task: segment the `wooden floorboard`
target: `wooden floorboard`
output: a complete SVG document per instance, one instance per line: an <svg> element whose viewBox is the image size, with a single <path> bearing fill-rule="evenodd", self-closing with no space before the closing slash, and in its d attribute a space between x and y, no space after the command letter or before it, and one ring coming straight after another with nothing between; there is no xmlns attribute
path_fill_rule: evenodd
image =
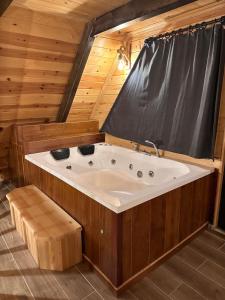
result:
<svg viewBox="0 0 225 300"><path fill-rule="evenodd" d="M36 264L22 240L17 233L11 222L9 211L9 206L4 194L14 187L6 185L0 189L0 300L34 300L52 300L56 299L64 300L68 299L83 300L98 300L102 299L111 300L117 299L105 283L99 277L85 262L79 264L65 272L55 272L39 270ZM134 285L119 298L125 300L164 300L168 299L181 300L200 300L204 299L221 300L225 300L225 237L217 235L210 231L205 231L199 236L154 271L147 274L146 277Z"/></svg>

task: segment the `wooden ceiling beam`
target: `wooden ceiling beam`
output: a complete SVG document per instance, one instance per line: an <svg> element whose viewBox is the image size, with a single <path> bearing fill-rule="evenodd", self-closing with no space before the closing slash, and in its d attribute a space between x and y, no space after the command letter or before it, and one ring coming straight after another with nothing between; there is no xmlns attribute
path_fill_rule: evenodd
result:
<svg viewBox="0 0 225 300"><path fill-rule="evenodd" d="M94 36L106 31L113 32L127 27L139 21L147 19L177 8L182 6L197 1L195 0L156 0L152 1L146 0L132 0L126 4L107 13L99 17L95 20L94 25L93 34Z"/></svg>
<svg viewBox="0 0 225 300"><path fill-rule="evenodd" d="M0 3L0 16L2 16L12 2L14 0L1 0Z"/></svg>
<svg viewBox="0 0 225 300"><path fill-rule="evenodd" d="M109 30L118 30L122 26L123 28L135 22L149 18L190 3L197 0L156 0L152 1L148 0L132 0L126 4L107 13L87 24L72 68L67 87L62 99L57 118L57 122L65 122L70 110L84 70L91 49L96 35Z"/></svg>
<svg viewBox="0 0 225 300"><path fill-rule="evenodd" d="M78 49L70 75L66 90L63 96L59 110L57 118L58 123L59 122L65 122L69 113L71 107L77 90L82 76L83 72L93 44L95 38L94 38L92 34L93 28L93 23L89 22L86 26Z"/></svg>

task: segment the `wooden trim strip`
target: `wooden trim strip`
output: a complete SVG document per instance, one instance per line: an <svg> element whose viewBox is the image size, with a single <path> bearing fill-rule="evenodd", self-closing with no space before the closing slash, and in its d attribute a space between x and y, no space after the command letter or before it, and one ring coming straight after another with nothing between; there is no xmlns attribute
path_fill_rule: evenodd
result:
<svg viewBox="0 0 225 300"><path fill-rule="evenodd" d="M127 27L136 22L150 18L166 12L170 10L175 9L182 6L197 1L195 0L181 0L177 1L171 0L157 0L153 1L145 0L140 1L134 0L109 12L97 18L94 24L93 36L109 30L114 31L118 30L122 27L123 29Z"/></svg>
<svg viewBox="0 0 225 300"><path fill-rule="evenodd" d="M2 16L7 9L9 7L13 0L3 0L2 2L1 0L0 7L0 16Z"/></svg>
<svg viewBox="0 0 225 300"><path fill-rule="evenodd" d="M86 26L82 37L80 45L77 52L68 83L67 88L64 94L58 114L57 119L58 122L65 122L69 113L71 107L77 90L88 58L95 38L94 38L92 34L93 28L93 23L89 22Z"/></svg>

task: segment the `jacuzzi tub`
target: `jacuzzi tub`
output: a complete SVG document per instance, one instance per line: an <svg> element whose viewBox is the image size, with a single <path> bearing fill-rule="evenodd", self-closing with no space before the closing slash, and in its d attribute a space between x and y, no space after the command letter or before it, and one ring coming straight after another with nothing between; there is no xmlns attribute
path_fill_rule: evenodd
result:
<svg viewBox="0 0 225 300"><path fill-rule="evenodd" d="M57 177L116 213L122 212L137 205L154 198L188 183L192 182L213 172L213 169L206 169L193 165L181 163L173 160L158 157L116 146L101 143L95 145L95 152L93 155L83 156L79 153L77 147L70 148L70 156L68 159L57 161L51 156L50 152L44 152L26 155L25 158L32 163Z"/></svg>

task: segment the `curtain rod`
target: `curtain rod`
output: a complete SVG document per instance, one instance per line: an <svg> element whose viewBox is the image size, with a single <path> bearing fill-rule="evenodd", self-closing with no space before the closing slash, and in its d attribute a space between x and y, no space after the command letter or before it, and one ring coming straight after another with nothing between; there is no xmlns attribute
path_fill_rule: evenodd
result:
<svg viewBox="0 0 225 300"><path fill-rule="evenodd" d="M210 25L212 25L218 23L225 24L225 16L222 16L222 17L205 22L194 24L196 25L191 25L184 28L179 29L174 31L164 33L154 37L151 37L145 40L144 43L147 44L148 44L155 40L163 38L167 38L178 34L181 34L188 31L192 31L196 29L201 29L206 27Z"/></svg>

